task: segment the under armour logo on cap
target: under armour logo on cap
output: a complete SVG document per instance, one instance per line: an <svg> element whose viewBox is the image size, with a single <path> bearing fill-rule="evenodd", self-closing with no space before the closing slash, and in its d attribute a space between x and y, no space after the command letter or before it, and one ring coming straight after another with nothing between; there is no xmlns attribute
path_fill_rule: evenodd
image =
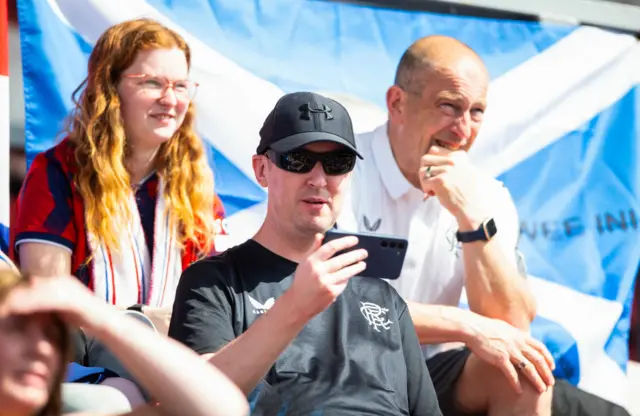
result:
<svg viewBox="0 0 640 416"><path fill-rule="evenodd" d="M309 92L298 92L284 95L278 101L267 117L260 131L260 142L255 153L262 155L269 149L277 153L286 153L306 146L316 142L333 142L343 146L347 149L354 152L361 158L361 156L357 151L352 122L346 108L336 101L318 94Z"/></svg>
<svg viewBox="0 0 640 416"><path fill-rule="evenodd" d="M320 113L325 115L326 120L331 120L335 118L331 113L332 109L325 104L323 104L321 109L319 108L311 108L309 104L304 104L299 107L301 114L301 118L307 120L311 120L311 113Z"/></svg>

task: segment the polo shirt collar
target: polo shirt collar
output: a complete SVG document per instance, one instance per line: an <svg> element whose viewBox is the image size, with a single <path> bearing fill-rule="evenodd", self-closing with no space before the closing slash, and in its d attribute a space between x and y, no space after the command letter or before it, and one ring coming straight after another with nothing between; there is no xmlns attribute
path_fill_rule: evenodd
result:
<svg viewBox="0 0 640 416"><path fill-rule="evenodd" d="M413 188L412 184L404 177L397 164L393 155L387 131L388 126L387 123L377 128L374 134L372 145L372 152L374 160L388 194L395 200L397 200Z"/></svg>

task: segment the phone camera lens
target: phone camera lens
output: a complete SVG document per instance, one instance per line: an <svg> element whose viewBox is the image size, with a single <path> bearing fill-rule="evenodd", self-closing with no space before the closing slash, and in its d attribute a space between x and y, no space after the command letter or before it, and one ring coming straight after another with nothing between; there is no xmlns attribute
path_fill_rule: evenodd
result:
<svg viewBox="0 0 640 416"><path fill-rule="evenodd" d="M388 245L387 241L382 241L381 244L382 247L387 247Z"/></svg>
<svg viewBox="0 0 640 416"><path fill-rule="evenodd" d="M405 244L403 243L399 243L398 246L398 248L402 250L405 249Z"/></svg>
<svg viewBox="0 0 640 416"><path fill-rule="evenodd" d="M396 243L394 242L392 242L389 244L390 248L394 248L396 247Z"/></svg>

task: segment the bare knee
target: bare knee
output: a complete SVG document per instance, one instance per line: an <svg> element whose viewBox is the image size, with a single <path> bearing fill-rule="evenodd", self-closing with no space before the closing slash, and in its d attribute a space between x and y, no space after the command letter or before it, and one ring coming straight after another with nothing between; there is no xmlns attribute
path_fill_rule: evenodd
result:
<svg viewBox="0 0 640 416"><path fill-rule="evenodd" d="M551 390L541 394L526 380L522 377L520 381L522 386L522 393L518 393L511 385L502 371L495 366L487 363L471 353L457 383L456 390L456 398L461 408L470 412L487 412L491 415L549 415L551 406Z"/></svg>

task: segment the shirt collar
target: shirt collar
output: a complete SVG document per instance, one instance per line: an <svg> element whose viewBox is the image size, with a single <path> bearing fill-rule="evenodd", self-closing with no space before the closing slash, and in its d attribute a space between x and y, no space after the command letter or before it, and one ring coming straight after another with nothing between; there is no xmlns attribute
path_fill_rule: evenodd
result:
<svg viewBox="0 0 640 416"><path fill-rule="evenodd" d="M375 130L372 145L372 154L384 185L388 193L395 201L408 192L413 188L412 184L407 180L400 170L393 155L387 131L387 122Z"/></svg>

